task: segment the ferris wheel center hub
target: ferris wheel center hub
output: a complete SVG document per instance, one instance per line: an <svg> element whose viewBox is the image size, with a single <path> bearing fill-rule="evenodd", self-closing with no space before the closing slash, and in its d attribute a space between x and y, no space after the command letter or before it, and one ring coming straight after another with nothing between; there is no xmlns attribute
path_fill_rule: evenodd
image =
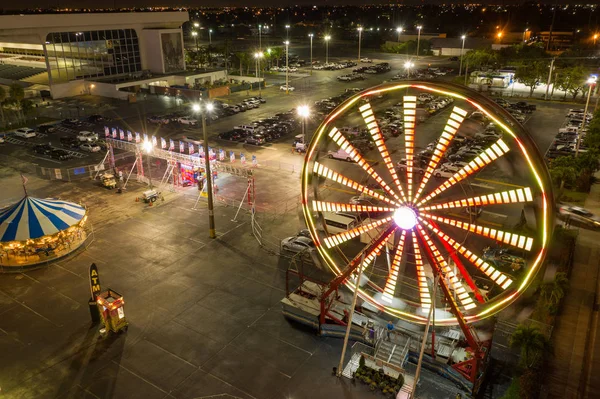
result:
<svg viewBox="0 0 600 399"><path fill-rule="evenodd" d="M406 230L410 230L414 228L417 223L417 216L414 210L410 207L406 206L402 206L397 209L394 213L393 218L396 225L402 229Z"/></svg>

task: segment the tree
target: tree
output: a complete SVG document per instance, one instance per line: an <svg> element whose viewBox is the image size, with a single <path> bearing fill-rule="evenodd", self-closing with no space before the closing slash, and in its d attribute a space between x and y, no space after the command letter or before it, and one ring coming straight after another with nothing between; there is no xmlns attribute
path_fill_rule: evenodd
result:
<svg viewBox="0 0 600 399"><path fill-rule="evenodd" d="M558 305L562 299L565 295L568 287L569 281L565 272L558 272L552 281L547 282L542 285L541 292L542 296L546 301L547 305Z"/></svg>
<svg viewBox="0 0 600 399"><path fill-rule="evenodd" d="M271 58L272 59L276 61L276 66L279 67L279 62L280 58L284 55L284 49L281 47L273 47L275 48L271 48L270 56Z"/></svg>
<svg viewBox="0 0 600 399"><path fill-rule="evenodd" d="M550 344L548 338L535 327L519 325L514 331L510 339L510 346L519 350L520 352L520 365L526 369L535 369L543 359L545 354L550 350Z"/></svg>
<svg viewBox="0 0 600 399"><path fill-rule="evenodd" d="M546 63L539 61L534 61L534 62L523 64L517 67L515 74L515 79L519 82L523 84L530 89L529 95L532 96L535 89L541 82L544 77L546 73Z"/></svg>
<svg viewBox="0 0 600 399"><path fill-rule="evenodd" d="M22 102L24 98L25 94L24 90L18 83L14 83L9 86L9 98L10 102L16 106L20 119L25 120L25 118L22 107Z"/></svg>
<svg viewBox="0 0 600 399"><path fill-rule="evenodd" d="M467 52L464 56L464 63L469 66L469 69L485 69L489 68L493 66L498 62L499 58L499 53L493 50L489 49L482 49L480 50L472 50Z"/></svg>
<svg viewBox="0 0 600 399"><path fill-rule="evenodd" d="M569 93L575 98L579 92L583 89L585 78L585 71L583 67L579 66L572 66L574 67L561 68L558 72L555 84L559 88L564 91L564 95L563 99L566 99L567 93Z"/></svg>
<svg viewBox="0 0 600 399"><path fill-rule="evenodd" d="M573 156L562 156L553 160L550 166L550 172L553 182L559 185L559 196L561 195L565 185L573 186L574 185L578 175L578 167L576 158Z"/></svg>

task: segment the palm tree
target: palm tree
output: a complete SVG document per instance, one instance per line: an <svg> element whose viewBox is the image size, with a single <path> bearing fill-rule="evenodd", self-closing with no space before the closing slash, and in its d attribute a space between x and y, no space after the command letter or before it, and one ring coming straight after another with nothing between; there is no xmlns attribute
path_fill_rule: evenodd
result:
<svg viewBox="0 0 600 399"><path fill-rule="evenodd" d="M535 327L519 325L513 333L510 339L510 347L520 349L521 365L527 369L535 368L543 358L545 354L550 348L550 344L548 338Z"/></svg>
<svg viewBox="0 0 600 399"><path fill-rule="evenodd" d="M560 165L553 166L552 165L550 169L550 173L552 178L555 182L560 182L559 190L556 198L560 198L563 192L565 184L567 183L571 184L575 182L577 178L577 171L574 166Z"/></svg>
<svg viewBox="0 0 600 399"><path fill-rule="evenodd" d="M562 272L558 272L555 276L551 283L552 289L551 288L550 298L553 303L558 304L565 294L569 284L569 280L567 277L566 273Z"/></svg>

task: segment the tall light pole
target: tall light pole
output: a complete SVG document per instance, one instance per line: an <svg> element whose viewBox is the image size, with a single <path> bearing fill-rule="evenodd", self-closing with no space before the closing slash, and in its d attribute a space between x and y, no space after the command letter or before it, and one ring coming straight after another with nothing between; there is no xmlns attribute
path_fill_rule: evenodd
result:
<svg viewBox="0 0 600 399"><path fill-rule="evenodd" d="M362 27L358 27L359 38L358 47L358 59L357 63L360 63L361 57L361 46L362 32L363 28Z"/></svg>
<svg viewBox="0 0 600 399"><path fill-rule="evenodd" d="M297 108L297 112L300 117L301 117L302 121L302 140L304 144L306 142L305 137L305 128L306 120L309 116L310 114L310 110L308 105L302 105Z"/></svg>
<svg viewBox="0 0 600 399"><path fill-rule="evenodd" d="M259 88L259 97L261 97L262 93L262 85L260 81L260 66L261 58L265 55L261 52L258 52L254 54L256 61L256 76L258 80Z"/></svg>
<svg viewBox="0 0 600 399"><path fill-rule="evenodd" d="M260 24L258 25L259 33L259 51L263 52L262 51L262 25Z"/></svg>
<svg viewBox="0 0 600 399"><path fill-rule="evenodd" d="M211 29L209 29L209 45L213 44L212 43L212 34L213 30Z"/></svg>
<svg viewBox="0 0 600 399"><path fill-rule="evenodd" d="M588 109L591 95L591 93L597 81L597 75L593 75L588 78L587 82L589 86L586 104L584 111L584 115L581 128L578 133L577 138L576 148L576 152L575 156L577 157L579 154L581 139L586 122Z"/></svg>
<svg viewBox="0 0 600 399"><path fill-rule="evenodd" d="M285 44L286 62L286 92L285 90L286 95L289 94L289 69L288 64L289 58L288 53L289 55L289 44L290 42L286 40L284 43Z"/></svg>
<svg viewBox="0 0 600 399"><path fill-rule="evenodd" d="M315 34L311 33L308 35L310 39L310 67L311 71L310 72L312 76L313 70L313 39L314 35Z"/></svg>
<svg viewBox="0 0 600 399"><path fill-rule="evenodd" d="M403 28L402 27L398 27L397 29L396 27L397 37L397 41L399 44L400 40L400 37L403 30Z"/></svg>
<svg viewBox="0 0 600 399"><path fill-rule="evenodd" d="M418 34L417 47L417 51L416 58L418 61L419 57L420 39L420 38L422 26L420 24L419 26L417 26Z"/></svg>
<svg viewBox="0 0 600 399"><path fill-rule="evenodd" d="M326 35L324 38L324 40L326 44L326 64L328 64L328 44L331 38L331 36L330 35Z"/></svg>
<svg viewBox="0 0 600 399"><path fill-rule="evenodd" d="M462 43L460 56L460 60L459 75L460 77L462 74L462 67L463 61L464 47L465 43L466 35L461 35Z"/></svg>
<svg viewBox="0 0 600 399"><path fill-rule="evenodd" d="M289 25L285 25L286 31L286 41L289 41L289 33L290 25L288 24Z"/></svg>
<svg viewBox="0 0 600 399"><path fill-rule="evenodd" d="M214 216L213 194L212 179L212 175L210 167L210 155L208 151L208 140L206 124L206 114L212 112L214 108L213 103L207 103L201 113L202 120L203 142L203 146L205 162L206 188L207 192L208 211L209 221L209 237L215 239L216 235ZM193 111L197 113L202 110L199 104L194 104L192 107Z"/></svg>
<svg viewBox="0 0 600 399"><path fill-rule="evenodd" d="M195 23L193 24L195 28L199 28L200 26L201 25L197 22L193 22Z"/></svg>
<svg viewBox="0 0 600 399"><path fill-rule="evenodd" d="M523 41L525 44L526 40L526 35L529 30L527 27L524 31L523 36Z"/></svg>
<svg viewBox="0 0 600 399"><path fill-rule="evenodd" d="M194 39L195 39L196 49L197 53L199 53L198 38L198 33L197 31L193 31L191 34ZM197 60L199 60L199 58L197 55Z"/></svg>
<svg viewBox="0 0 600 399"><path fill-rule="evenodd" d="M599 34L594 34L593 37L593 45L596 46L597 40L600 36Z"/></svg>
<svg viewBox="0 0 600 399"><path fill-rule="evenodd" d="M151 178L151 170L150 155L152 151L153 147L152 142L148 140L145 140L142 144L142 148L143 148L147 155L147 172L149 188L151 189L153 188Z"/></svg>
<svg viewBox="0 0 600 399"><path fill-rule="evenodd" d="M498 32L497 35L499 44L501 44L502 36L503 36L503 32Z"/></svg>
<svg viewBox="0 0 600 399"><path fill-rule="evenodd" d="M410 78L410 70L414 65L415 64L409 61L408 61L406 62L405 62L404 66L407 71L408 78Z"/></svg>

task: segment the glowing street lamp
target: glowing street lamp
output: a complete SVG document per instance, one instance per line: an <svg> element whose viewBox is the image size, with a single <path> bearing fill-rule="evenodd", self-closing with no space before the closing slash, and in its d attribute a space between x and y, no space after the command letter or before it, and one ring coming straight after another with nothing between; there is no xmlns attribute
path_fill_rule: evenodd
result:
<svg viewBox="0 0 600 399"><path fill-rule="evenodd" d="M285 44L286 64L286 88L285 93L288 94L289 94L289 69L288 65L289 57L289 46L290 42L286 40L284 43Z"/></svg>
<svg viewBox="0 0 600 399"><path fill-rule="evenodd" d="M212 43L212 34L213 30L211 29L209 29L209 45L213 44Z"/></svg>
<svg viewBox="0 0 600 399"><path fill-rule="evenodd" d="M262 51L262 25L260 24L258 25L259 35L259 50Z"/></svg>
<svg viewBox="0 0 600 399"><path fill-rule="evenodd" d="M460 59L459 76L463 75L462 74L462 67L463 59L464 47L465 43L466 35L462 35L461 37L462 41L462 46L461 48Z"/></svg>
<svg viewBox="0 0 600 399"><path fill-rule="evenodd" d="M595 85L597 81L597 75L592 75L587 79L587 83L589 87L588 92L585 109L584 110L582 125L578 135L577 134L576 152L575 156L577 157L579 153L580 145L581 141L581 137L585 128L588 113L588 109L592 90Z"/></svg>
<svg viewBox="0 0 600 399"><path fill-rule="evenodd" d="M596 45L597 40L600 36L599 34L594 34L593 37L593 43L595 47Z"/></svg>
<svg viewBox="0 0 600 399"><path fill-rule="evenodd" d="M152 142L148 140L144 140L143 144L142 142L142 147L145 152L146 152L147 156L147 172L149 188L152 189L151 172L151 167L150 158L153 147Z"/></svg>
<svg viewBox="0 0 600 399"><path fill-rule="evenodd" d="M399 44L400 41L400 37L403 30L403 28L401 27L397 27L399 28L396 28L397 36L397 40Z"/></svg>
<svg viewBox="0 0 600 399"><path fill-rule="evenodd" d="M422 27L420 24L419 26L417 26L418 34L417 47L417 51L416 58L418 61L419 57L419 52L420 42L420 38Z"/></svg>
<svg viewBox="0 0 600 399"><path fill-rule="evenodd" d="M362 33L363 29L362 27L358 27L357 29L359 34L358 51L358 59L357 63L360 63L361 57L361 45Z"/></svg>
<svg viewBox="0 0 600 399"><path fill-rule="evenodd" d="M200 24L197 22L196 22L193 24L195 28L199 28Z"/></svg>
<svg viewBox="0 0 600 399"><path fill-rule="evenodd" d="M298 114L302 119L302 141L304 144L305 140L305 126L306 120L310 115L310 109L308 105L302 105L297 108L297 112Z"/></svg>
<svg viewBox="0 0 600 399"><path fill-rule="evenodd" d="M500 44L502 39L503 34L504 33L500 31L500 32L497 33L497 37Z"/></svg>
<svg viewBox="0 0 600 399"><path fill-rule="evenodd" d="M310 58L311 74L312 76L313 68L313 39L314 35L315 34L311 33L308 35L310 39Z"/></svg>
<svg viewBox="0 0 600 399"><path fill-rule="evenodd" d="M324 38L324 40L326 44L326 64L328 64L328 44L331 39L331 37L330 35L326 35Z"/></svg>
<svg viewBox="0 0 600 399"><path fill-rule="evenodd" d="M527 27L524 31L523 36L523 42L526 42L526 35L529 30Z"/></svg>
<svg viewBox="0 0 600 399"><path fill-rule="evenodd" d="M414 68L414 63L408 61L406 62L405 62L404 66L407 71L407 74L409 78L410 76L410 70L413 66Z"/></svg>
<svg viewBox="0 0 600 399"><path fill-rule="evenodd" d="M286 32L286 40L289 41L289 34L290 26L288 23L286 26L285 24Z"/></svg>
<svg viewBox="0 0 600 399"><path fill-rule="evenodd" d="M197 52L199 51L198 42L198 32L196 31L192 31L191 34L193 38L194 36L196 47Z"/></svg>

